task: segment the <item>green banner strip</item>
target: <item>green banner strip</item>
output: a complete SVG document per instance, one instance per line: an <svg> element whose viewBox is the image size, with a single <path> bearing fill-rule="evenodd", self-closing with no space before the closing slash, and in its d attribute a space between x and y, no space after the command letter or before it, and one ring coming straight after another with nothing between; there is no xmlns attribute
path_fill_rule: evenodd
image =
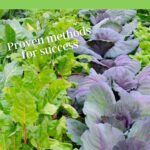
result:
<svg viewBox="0 0 150 150"><path fill-rule="evenodd" d="M70 8L75 8L73 9L82 8L110 8L114 9L119 8L125 8L123 9L129 8L133 8L138 9L143 8L141 9L150 8L150 0L0 0L0 8L3 9L24 9L39 8L37 9L46 8L52 9L59 8L65 8L63 9Z"/></svg>

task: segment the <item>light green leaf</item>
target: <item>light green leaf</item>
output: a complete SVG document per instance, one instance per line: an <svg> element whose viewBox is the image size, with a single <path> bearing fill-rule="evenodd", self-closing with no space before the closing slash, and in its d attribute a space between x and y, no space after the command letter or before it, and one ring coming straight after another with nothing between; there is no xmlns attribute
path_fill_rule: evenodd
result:
<svg viewBox="0 0 150 150"><path fill-rule="evenodd" d="M42 113L48 115L54 115L57 111L58 107L55 105L49 103L47 104L46 105L44 108Z"/></svg>
<svg viewBox="0 0 150 150"><path fill-rule="evenodd" d="M54 70L47 68L43 68L45 69L42 69L39 75L39 78L40 82L44 83L42 84L50 83L55 80L57 79L55 74Z"/></svg>
<svg viewBox="0 0 150 150"><path fill-rule="evenodd" d="M35 126L29 126L30 133L31 139L31 144L35 147L39 149L48 149L49 147L49 140L48 129L48 125L49 121L48 119L44 119L39 125Z"/></svg>
<svg viewBox="0 0 150 150"><path fill-rule="evenodd" d="M35 100L34 99L27 91L22 91L24 92L16 93L16 95L15 100L13 106L11 114L13 118L16 122L18 122L22 125L27 125L32 124L37 120L38 114L36 110Z"/></svg>
<svg viewBox="0 0 150 150"><path fill-rule="evenodd" d="M56 139L60 141L62 141L64 137L63 136L66 132L67 129L66 124L66 119L64 116L62 117L58 120L54 120L50 122L49 127L49 134L50 136L55 138Z"/></svg>
<svg viewBox="0 0 150 150"><path fill-rule="evenodd" d="M6 44L10 42L15 42L16 38L16 33L15 32L9 24L6 24L5 27L6 40Z"/></svg>
<svg viewBox="0 0 150 150"><path fill-rule="evenodd" d="M50 85L47 95L49 98L49 102L52 102L58 98L61 93L65 91L70 87L71 87L71 83L70 83L67 81L63 79L58 79L56 80Z"/></svg>
<svg viewBox="0 0 150 150"><path fill-rule="evenodd" d="M91 62L92 61L92 57L90 55L82 54L76 57L76 58L80 60L87 60L87 62Z"/></svg>
<svg viewBox="0 0 150 150"><path fill-rule="evenodd" d="M76 108L74 108L70 105L68 104L64 104L62 105L65 110L70 114L72 118L78 118L79 116L78 112L74 109Z"/></svg>
<svg viewBox="0 0 150 150"><path fill-rule="evenodd" d="M71 144L69 143L63 143L58 141L54 139L50 139L50 149L53 150L72 150L73 149Z"/></svg>
<svg viewBox="0 0 150 150"><path fill-rule="evenodd" d="M58 60L58 64L56 68L56 69L61 76L67 76L71 74L72 68L74 65L74 58L75 60L73 53L74 52L70 52L68 51L67 55L61 56Z"/></svg>

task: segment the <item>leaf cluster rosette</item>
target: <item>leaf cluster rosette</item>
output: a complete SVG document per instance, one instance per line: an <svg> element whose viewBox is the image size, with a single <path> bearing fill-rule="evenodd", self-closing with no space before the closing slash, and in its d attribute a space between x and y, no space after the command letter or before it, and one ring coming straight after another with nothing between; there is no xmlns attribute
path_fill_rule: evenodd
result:
<svg viewBox="0 0 150 150"><path fill-rule="evenodd" d="M131 53L137 49L139 43L138 39L134 38L133 32L137 27L137 22L135 18L136 14L136 10L102 10L104 11L99 10L101 11L96 11L96 16L94 16L89 12L91 17L90 18L92 23L94 24L91 29L91 34L89 40L87 41L82 40L78 38L79 42L79 48L74 50L76 51L74 52L81 54L83 53L88 54L92 56L94 62L98 63L97 61L102 59L105 58L115 58L120 55L124 54L128 54ZM80 14L82 13L81 11Z"/></svg>

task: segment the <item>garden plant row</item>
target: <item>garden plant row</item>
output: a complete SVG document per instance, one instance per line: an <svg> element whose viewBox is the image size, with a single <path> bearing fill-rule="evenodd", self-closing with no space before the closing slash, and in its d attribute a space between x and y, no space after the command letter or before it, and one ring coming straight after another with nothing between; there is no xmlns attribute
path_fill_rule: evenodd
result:
<svg viewBox="0 0 150 150"><path fill-rule="evenodd" d="M150 10L58 10L0 10L0 150L150 150L150 27ZM88 30L87 34L74 36L70 38L61 38L53 42L45 43L47 37L64 33L80 31L83 27ZM34 39L42 39L44 43L25 46L12 47L8 47L7 43L20 43L26 41L31 41ZM49 47L64 45L67 43L71 43L67 50L63 49L49 51L41 51L42 50ZM23 52L33 53L33 49L37 51L36 56L31 58L26 55L22 56Z"/></svg>

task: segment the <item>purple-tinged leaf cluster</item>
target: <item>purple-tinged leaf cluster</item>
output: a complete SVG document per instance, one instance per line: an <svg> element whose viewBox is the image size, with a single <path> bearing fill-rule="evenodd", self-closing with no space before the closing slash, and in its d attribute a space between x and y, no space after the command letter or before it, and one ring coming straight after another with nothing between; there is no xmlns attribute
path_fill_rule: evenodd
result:
<svg viewBox="0 0 150 150"><path fill-rule="evenodd" d="M90 39L83 42L79 42L79 48L73 50L77 53L80 54L84 53L92 56L91 69L89 75L80 77L81 80L76 80L80 76L71 76L69 80L77 83L77 87L69 91L70 94L78 106L82 107L82 112L85 117L85 123L88 128L79 139L82 141L80 150L150 150L150 76L150 65L142 69L139 61L131 59L127 54L133 53L138 48L139 40L134 37L133 32L137 26L137 21L135 20L136 10L102 10L92 11L88 10L79 12L80 16L89 14L92 25Z"/></svg>

